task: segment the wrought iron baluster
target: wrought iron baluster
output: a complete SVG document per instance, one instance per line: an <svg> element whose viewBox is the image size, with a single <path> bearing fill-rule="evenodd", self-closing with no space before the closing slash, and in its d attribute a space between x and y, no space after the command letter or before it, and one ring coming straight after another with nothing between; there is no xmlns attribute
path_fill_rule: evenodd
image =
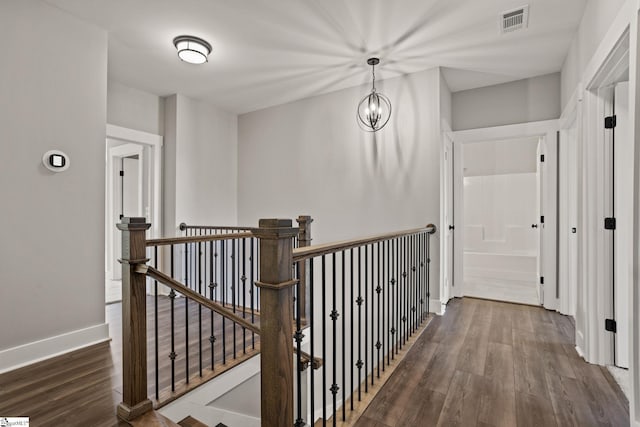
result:
<svg viewBox="0 0 640 427"><path fill-rule="evenodd" d="M169 294L171 310L170 309L171 317L171 351L169 355L171 362L171 387L172 391L175 391L175 360L176 356L175 349L175 301L176 293L172 288ZM170 245L170 274L173 279L174 277L174 245Z"/></svg>
<svg viewBox="0 0 640 427"><path fill-rule="evenodd" d="M254 258L255 260L254 244L255 238L251 237L250 240L250 259L249 257L250 265L249 269L250 273L250 293L251 315L251 322L255 324L255 307L254 303L256 286L255 287L254 274ZM255 334L252 330L252 349L255 349Z"/></svg>
<svg viewBox="0 0 640 427"><path fill-rule="evenodd" d="M227 299L226 293L227 283L227 278L226 271L227 267L226 252L227 240L223 240L219 242L221 246L220 251L220 262L221 280L220 284L221 296L221 303L226 307ZM226 320L225 316L221 316L222 334L222 361L223 365L226 365Z"/></svg>
<svg viewBox="0 0 640 427"><path fill-rule="evenodd" d="M370 354L369 353L371 365L371 384L373 387L375 378L374 371L375 343L374 339L375 333L375 299L374 295L375 289L374 285L375 281L374 274L375 255L374 257L375 249L374 243L370 245L370 249L371 247L370 256L371 260L370 265L370 283L368 286L368 292L370 296L369 300L371 304L370 305L370 311L371 315L370 319L371 325ZM367 368L367 374L370 372Z"/></svg>
<svg viewBox="0 0 640 427"><path fill-rule="evenodd" d="M368 245L364 245L364 256L365 260L364 271L364 289L365 293L364 298L364 319L365 327L364 358L364 373L365 393L368 393L368 382L367 378L368 372L368 326L369 322L368 315L369 286L368 265Z"/></svg>
<svg viewBox="0 0 640 427"><path fill-rule="evenodd" d="M400 274L401 271L400 266L400 241L398 237L395 240L395 260L394 258L395 276L394 288L395 293L394 310L395 308L394 325L394 330L392 330L394 340L395 348L395 354L398 354L400 349L399 345L400 337L400 322L399 318L401 317L400 310L401 306L400 293L400 283L401 285Z"/></svg>
<svg viewBox="0 0 640 427"><path fill-rule="evenodd" d="M341 300L342 306L342 403L343 401L342 408L343 409L342 420L345 421L346 419L346 374L345 370L346 364L346 338L345 340L346 335L345 320L346 316L345 305L346 290L345 275L345 252L347 251L342 251L342 263L341 265L342 269L341 273L342 302Z"/></svg>
<svg viewBox="0 0 640 427"><path fill-rule="evenodd" d="M311 363L313 362L314 354L314 313L315 309L314 304L314 264L315 258L309 258L309 270L310 278L309 276L310 298L309 320L310 344L310 351ZM315 371L311 365L310 375L310 388L311 392L310 399L310 413L313 419L315 416ZM312 424L314 420L310 420Z"/></svg>
<svg viewBox="0 0 640 427"><path fill-rule="evenodd" d="M322 357L323 361L326 361L326 312L326 292L327 288L326 283L326 264L325 255L322 255L321 260L321 275L322 279L321 286L321 306L322 348ZM323 362L322 371L322 402L323 426L326 426L326 405L327 407L326 399L327 391L326 368L327 364Z"/></svg>
<svg viewBox="0 0 640 427"><path fill-rule="evenodd" d="M389 339L389 325L390 315L389 292L389 287L387 284L389 280L389 240L383 241L383 280L382 285L383 291L382 295L383 301L383 308L385 303L385 289L387 289L386 296L386 310L383 319L383 358L386 351L387 359L387 366L390 362ZM382 367L383 371L385 371L385 364L383 360ZM385 334L386 336L386 342L385 339Z"/></svg>
<svg viewBox="0 0 640 427"><path fill-rule="evenodd" d="M362 296L362 292L361 257L361 245L358 248L358 297L356 301L358 308L358 360L356 364L358 371L358 401L361 401L361 392L362 374L361 372L363 365L361 350L362 345L362 322L361 311L363 300Z"/></svg>
<svg viewBox="0 0 640 427"><path fill-rule="evenodd" d="M199 376L202 377L203 360L202 357L202 305L198 304L198 335L199 357ZM202 243L198 242L197 262L198 280L198 293L202 294L203 290L202 289L203 278L202 269Z"/></svg>
<svg viewBox="0 0 640 427"><path fill-rule="evenodd" d="M209 241L209 286L209 298L214 302L215 276L215 262L214 258L215 246L216 243L213 241ZM211 370L214 370L214 365L215 354L214 347L215 340L214 317L214 311L210 309L210 334L209 338L210 346ZM213 230L210 230L209 234L213 234Z"/></svg>
<svg viewBox="0 0 640 427"><path fill-rule="evenodd" d="M185 313L185 380L188 385L189 382L189 303L188 305L189 300L185 295L184 299ZM188 287L190 287L189 266L190 266L189 253L189 244L185 242L185 257L186 279L185 281Z"/></svg>
<svg viewBox="0 0 640 427"><path fill-rule="evenodd" d="M155 318L154 327L154 333L155 341L154 339L155 359L155 392L156 400L159 400L159 344L158 337L159 333L158 320L158 281L154 279L154 320ZM158 246L154 246L154 266L157 270L158 266Z"/></svg>
<svg viewBox="0 0 640 427"><path fill-rule="evenodd" d="M350 300L350 324L351 328L350 339L350 395L352 396L350 400L351 411L355 410L354 409L353 397L354 387L354 319L354 252L353 247L350 251Z"/></svg>
<svg viewBox="0 0 640 427"><path fill-rule="evenodd" d="M377 377L380 378L380 366L383 362L381 359L381 350L382 346L381 335L381 319L383 316L381 310L381 294L382 290L381 269L382 271L381 262L381 244L379 241L377 244L377 284L376 288L377 298L377 340L376 344L377 354L376 358L377 364Z"/></svg>
<svg viewBox="0 0 640 427"><path fill-rule="evenodd" d="M426 306L427 304L427 310L429 309L430 303L429 304L430 298L430 261L431 263L430 254L430 236L428 233L426 236L426 275L427 291L426 296L427 294Z"/></svg>
<svg viewBox="0 0 640 427"><path fill-rule="evenodd" d="M303 368L302 363L302 342L304 336L302 332L301 316L296 316L296 330L294 334L294 339L296 342L296 379L297 385L296 389L297 413L297 418L294 425L296 427L304 427L306 424L303 417L302 398L302 372ZM299 279L300 270L298 261L294 266L295 270L295 274L294 278ZM297 309L300 313L300 306L301 302L299 298L297 301ZM314 366L309 366L312 371Z"/></svg>
<svg viewBox="0 0 640 427"><path fill-rule="evenodd" d="M236 277L237 273L236 246L237 240L233 239L231 242L231 266L232 270L231 277L231 288L232 306L232 310L234 314L236 313L237 293L237 286ZM232 321L233 333L233 359L236 359L236 342L237 338L236 333L236 323Z"/></svg>
<svg viewBox="0 0 640 427"><path fill-rule="evenodd" d="M242 238L242 274L241 278L242 284L242 318L245 319L246 317L246 311L247 307L246 302L246 279L247 281L246 272L246 238ZM243 337L243 353L246 354L246 328L242 327Z"/></svg>
<svg viewBox="0 0 640 427"><path fill-rule="evenodd" d="M337 383L337 359L337 320L340 315L336 309L337 307L337 298L336 294L337 290L336 285L336 254L335 251L332 255L332 310L331 317L333 324L332 348L333 352L332 356L333 378L331 389L333 396L333 412L332 416L333 422L333 426L335 427L337 422L336 416L337 408L337 394L339 390L339 387Z"/></svg>

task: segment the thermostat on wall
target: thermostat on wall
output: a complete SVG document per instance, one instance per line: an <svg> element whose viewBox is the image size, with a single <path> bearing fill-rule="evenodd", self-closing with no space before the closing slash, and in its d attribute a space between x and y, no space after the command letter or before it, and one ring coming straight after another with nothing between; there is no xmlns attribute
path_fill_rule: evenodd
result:
<svg viewBox="0 0 640 427"><path fill-rule="evenodd" d="M58 150L50 150L44 154L43 159L43 163L45 167L51 171L56 172L61 172L66 170L70 165L70 163L68 155Z"/></svg>

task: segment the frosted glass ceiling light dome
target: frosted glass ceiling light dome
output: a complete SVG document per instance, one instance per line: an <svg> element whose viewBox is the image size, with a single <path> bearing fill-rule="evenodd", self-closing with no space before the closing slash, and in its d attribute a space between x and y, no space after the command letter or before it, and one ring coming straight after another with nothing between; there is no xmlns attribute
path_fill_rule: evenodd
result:
<svg viewBox="0 0 640 427"><path fill-rule="evenodd" d="M178 52L178 56L182 61L194 64L201 64L208 61L208 56L211 52L212 48L210 44L206 41L197 37L184 35L174 38L173 42Z"/></svg>
<svg viewBox="0 0 640 427"><path fill-rule="evenodd" d="M375 82L375 66L380 62L379 58L369 58L366 63L372 66L372 72L373 80L371 92L368 94L359 102L357 110L357 122L362 129L369 132L375 132L383 128L389 121L391 114L391 104L388 98L384 95L376 91Z"/></svg>

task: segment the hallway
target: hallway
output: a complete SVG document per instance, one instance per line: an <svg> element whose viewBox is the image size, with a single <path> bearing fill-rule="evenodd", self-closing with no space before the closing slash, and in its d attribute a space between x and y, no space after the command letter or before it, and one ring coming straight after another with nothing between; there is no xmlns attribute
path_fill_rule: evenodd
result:
<svg viewBox="0 0 640 427"><path fill-rule="evenodd" d="M356 425L360 427L384 427L430 425L447 426L629 426L627 399L606 369L583 361L574 350L574 326L568 317L536 307L465 298L450 301L444 316L436 316Z"/></svg>

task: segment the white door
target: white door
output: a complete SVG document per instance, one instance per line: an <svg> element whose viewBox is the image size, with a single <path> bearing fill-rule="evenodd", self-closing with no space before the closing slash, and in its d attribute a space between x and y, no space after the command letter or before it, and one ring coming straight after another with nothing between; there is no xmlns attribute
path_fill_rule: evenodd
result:
<svg viewBox="0 0 640 427"><path fill-rule="evenodd" d="M120 179L122 199L121 208L121 215L124 217L138 217L143 216L142 211L142 185L140 177L141 167L138 155L134 156L122 158L122 163Z"/></svg>
<svg viewBox="0 0 640 427"><path fill-rule="evenodd" d="M110 255L107 260L108 270L111 274L107 278L113 281L121 280L121 266L118 261L121 257L121 233L115 226L123 216L144 216L143 183L143 165L144 159L142 146L133 144L125 144L114 147L108 148L107 181L107 210L106 214L107 246L107 251Z"/></svg>
<svg viewBox="0 0 640 427"><path fill-rule="evenodd" d="M532 225L532 229L536 236L537 257L536 261L538 301L542 306L544 303L543 262L542 250L543 246L544 212L543 208L544 192L544 160L545 153L543 140L541 138L538 144L537 155L536 180L536 216Z"/></svg>
<svg viewBox="0 0 640 427"><path fill-rule="evenodd" d="M443 253L444 263L443 286L443 293L441 296L441 301L446 302L451 296L451 289L455 284L453 279L454 275L454 214L454 196L453 173L453 162L454 158L453 143L449 137L445 135L443 171L444 182L443 225Z"/></svg>
<svg viewBox="0 0 640 427"><path fill-rule="evenodd" d="M611 129L613 144L613 175L614 179L613 192L613 214L616 219L616 227L613 231L614 237L614 269L614 318L616 322L615 347L615 365L624 368L629 368L629 314L628 305L632 275L632 263L633 205L633 144L630 139L629 102L629 82L616 83L614 97L614 112L616 119L615 128Z"/></svg>

